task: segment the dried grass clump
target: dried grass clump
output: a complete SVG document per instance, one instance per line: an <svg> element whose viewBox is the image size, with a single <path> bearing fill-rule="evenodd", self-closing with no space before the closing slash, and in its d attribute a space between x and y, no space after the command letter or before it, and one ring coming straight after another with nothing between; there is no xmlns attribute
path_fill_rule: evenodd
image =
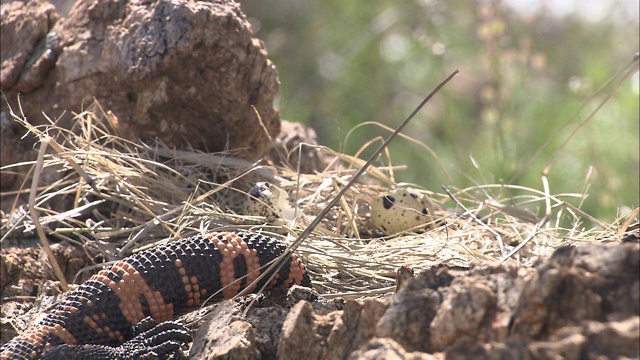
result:
<svg viewBox="0 0 640 360"><path fill-rule="evenodd" d="M283 231L294 236L302 231L307 221L303 219L278 229L253 225L257 219L238 214L247 191L258 181L269 181L288 191L298 207L310 218L319 212L365 161L321 146L320 151L333 160L331 166L318 174L298 174L294 169L269 167L231 157L231 153L208 154L194 150L173 150L158 141L150 144L129 142L116 134L116 117L95 105L77 116L74 129L65 130L52 123L45 126L33 126L19 116L14 117L55 151L43 152L42 161L6 166L1 171L21 171L28 168L31 173L42 174L31 191L26 183L18 194L2 194L3 201L14 201L29 194L35 197L36 222L46 226L45 235L78 244L92 254L99 253L106 259L118 259L131 252L207 230L239 229L270 232L281 239ZM437 219L431 230L420 233L408 233L385 238L368 222L368 202L372 197L397 187L388 167L370 167L363 182L355 184L299 249L311 272L314 284L321 292L357 296L391 291L394 285L395 273L400 266L407 265L419 270L438 264L466 267L481 261L509 261L528 266L540 256L549 256L556 247L591 240L603 233L581 229L582 219L588 216L563 201L568 198L582 198L581 194L549 194L537 190L498 184L459 189L449 186L441 193L420 190L435 203ZM34 229L34 216L2 218L3 239L12 236L23 236ZM568 220L572 227L561 227ZM20 214L15 205L13 214Z"/></svg>

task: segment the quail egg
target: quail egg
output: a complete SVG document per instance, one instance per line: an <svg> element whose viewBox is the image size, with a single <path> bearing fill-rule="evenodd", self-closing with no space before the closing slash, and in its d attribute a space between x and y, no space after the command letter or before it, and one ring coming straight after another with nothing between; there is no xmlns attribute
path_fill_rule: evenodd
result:
<svg viewBox="0 0 640 360"><path fill-rule="evenodd" d="M296 217L296 210L290 204L288 194L282 189L274 185L267 182L258 182L249 192L249 196L244 202L242 210L245 215L264 217L270 224L277 225L283 225L285 221L293 221ZM301 214L299 210L297 215Z"/></svg>
<svg viewBox="0 0 640 360"><path fill-rule="evenodd" d="M428 224L431 220L430 212L433 212L433 207L427 197L410 188L401 188L386 194L374 198L371 204L371 219L374 225L386 235L392 235L413 228Z"/></svg>

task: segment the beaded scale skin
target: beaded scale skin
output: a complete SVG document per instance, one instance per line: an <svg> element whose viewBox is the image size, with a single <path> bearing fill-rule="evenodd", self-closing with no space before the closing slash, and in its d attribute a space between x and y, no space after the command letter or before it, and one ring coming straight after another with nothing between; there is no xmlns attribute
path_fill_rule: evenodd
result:
<svg viewBox="0 0 640 360"><path fill-rule="evenodd" d="M179 315L204 304L231 298L243 290L261 274L260 268L285 252L286 245L269 236L246 232L215 232L182 239L138 253L115 263L93 276L78 288L68 294L39 322L3 346L0 355L0 359L33 360L42 358L51 349L63 344L77 345L82 344L117 346L135 337L132 327L150 316L156 323L166 322ZM311 283L303 263L293 254L288 262L268 285L267 289L278 287L289 287L295 284L310 287ZM248 290L256 291L264 285L268 275Z"/></svg>

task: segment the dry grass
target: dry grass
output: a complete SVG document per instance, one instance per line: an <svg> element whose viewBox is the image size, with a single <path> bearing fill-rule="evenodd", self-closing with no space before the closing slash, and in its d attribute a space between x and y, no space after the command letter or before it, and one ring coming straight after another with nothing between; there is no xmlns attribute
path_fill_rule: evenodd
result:
<svg viewBox="0 0 640 360"><path fill-rule="evenodd" d="M306 215L312 217L322 209L364 161L326 148L320 148L326 157L334 159L331 166L320 174L298 174L292 169L270 167L233 158L226 154L207 154L193 150L172 150L158 141L152 144L133 143L117 136L113 126L116 118L96 105L76 116L76 129L64 130L54 123L34 128L18 115L14 117L52 148L40 161L6 166L1 171L39 172L37 166L42 166L42 176L33 192L38 220L48 228L47 236L64 239L81 246L89 253L101 253L103 258L116 260L131 252L204 231L236 229L257 230L250 220L257 220L237 213L248 191L256 181L269 181L288 191ZM397 186L387 167L370 167L364 180L353 187L298 250L308 265L315 285L320 292L351 296L388 292L393 289L396 270L403 264L420 270L440 263L465 267L482 261L509 261L528 267L540 256L548 256L559 246L588 241L615 241L621 238L613 234L613 225L601 224L600 231L582 229L583 219L598 222L565 201L569 199L578 204L584 194L549 194L542 191L501 184L489 184L463 189L447 186L441 193L422 190L435 203L437 219L434 230L382 238L368 221L368 200ZM34 229L33 217L3 216L3 241L10 236L23 236ZM29 194L27 183L19 193L2 194L2 202L14 201ZM306 221L283 227L292 237L301 232ZM273 231L275 236L285 239L281 229L265 227L261 231ZM15 205L12 214L21 214Z"/></svg>

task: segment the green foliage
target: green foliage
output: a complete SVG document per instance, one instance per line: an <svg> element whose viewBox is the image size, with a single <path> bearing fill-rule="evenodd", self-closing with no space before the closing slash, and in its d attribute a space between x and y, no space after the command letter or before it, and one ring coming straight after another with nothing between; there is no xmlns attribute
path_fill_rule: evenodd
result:
<svg viewBox="0 0 640 360"><path fill-rule="evenodd" d="M461 187L477 184L504 182L542 190L541 172L559 150L549 174L551 193L581 193L587 188L588 198L582 205L578 199L567 200L605 223L614 221L620 207L633 208L639 204L639 145L638 78L627 78L612 99L561 149L562 144L597 105L614 91L614 84L595 96L568 126L562 127L595 91L627 65L638 50L638 17L630 1L610 2L603 21L595 22L574 14L558 17L542 8L528 15L520 14L501 1L455 1L433 0L397 1L255 1L241 2L279 71L282 85L279 105L283 118L308 124L318 132L321 143L347 153L355 153L369 140L389 133L376 126L368 125L356 129L347 137L348 132L361 123L371 121L395 127L435 85L455 69L462 71L410 124L405 133L433 149L451 174L452 184L425 148L400 138L390 148L393 165L405 164L409 168L396 174L397 182L411 182L438 192L443 184ZM542 148L540 156L531 159Z"/></svg>

